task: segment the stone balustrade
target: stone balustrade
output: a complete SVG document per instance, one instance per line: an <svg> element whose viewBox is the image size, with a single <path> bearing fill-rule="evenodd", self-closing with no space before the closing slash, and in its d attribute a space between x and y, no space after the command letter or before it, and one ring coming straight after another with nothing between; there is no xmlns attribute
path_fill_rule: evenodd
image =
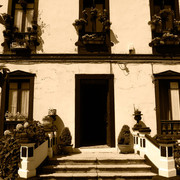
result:
<svg viewBox="0 0 180 180"><path fill-rule="evenodd" d="M171 139L172 138L162 137L159 139L157 141L150 136L150 128L145 127L145 128L140 127L138 130L138 128L134 128L133 130L134 142L134 151L142 157L144 157L150 161L154 167L156 167L160 176L167 177L172 177L176 176L175 161L174 162L173 151L173 147L175 143L176 142Z"/></svg>

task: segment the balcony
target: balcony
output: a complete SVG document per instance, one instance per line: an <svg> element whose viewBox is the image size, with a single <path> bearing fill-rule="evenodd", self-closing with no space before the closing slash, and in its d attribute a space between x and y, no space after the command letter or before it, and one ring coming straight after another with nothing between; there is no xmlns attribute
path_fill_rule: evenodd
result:
<svg viewBox="0 0 180 180"><path fill-rule="evenodd" d="M83 10L82 12L82 16L80 19L76 19L73 25L75 28L79 36L78 41L74 44L77 46L81 48L82 50L83 48L86 49L88 51L92 52L96 51L101 52L109 52L111 46L113 46L113 44L110 40L110 29L111 23L109 20L107 11L105 8L102 13L101 11L95 8L91 8L89 11Z"/></svg>
<svg viewBox="0 0 180 180"><path fill-rule="evenodd" d="M38 33L37 29L38 27L37 22L33 22L32 25L32 27L28 27L27 30L27 32L19 32L17 26L16 28L13 24L12 18L13 19L10 15L6 14L3 14L3 18L4 22L3 25L5 26L5 30L3 32L4 38L4 42L1 44L4 48L4 53L17 53L15 54L22 53L20 54L25 53L34 53L36 52L36 48L39 44L38 39Z"/></svg>
<svg viewBox="0 0 180 180"><path fill-rule="evenodd" d="M152 18L152 20L147 23L151 26L151 27L153 39L152 40L149 44L150 47L153 47L153 51L154 49L156 53L167 54L179 54L180 52L180 21L175 19L174 11L173 11L170 9L164 9L160 11L159 14L155 14Z"/></svg>
<svg viewBox="0 0 180 180"><path fill-rule="evenodd" d="M167 135L174 136L178 138L180 138L180 120L172 120L174 121L168 120L162 120L161 123L161 134L163 135Z"/></svg>

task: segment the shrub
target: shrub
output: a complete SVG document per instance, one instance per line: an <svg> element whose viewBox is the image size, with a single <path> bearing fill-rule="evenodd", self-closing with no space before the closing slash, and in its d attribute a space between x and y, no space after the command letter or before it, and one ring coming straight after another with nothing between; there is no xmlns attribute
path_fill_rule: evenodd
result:
<svg viewBox="0 0 180 180"><path fill-rule="evenodd" d="M7 135L2 138L1 137L0 144L0 177L5 180L9 180L9 179L13 180L17 178L18 176L18 172L20 160L20 146L18 142L19 140L15 138L15 134L14 133L10 133L12 134Z"/></svg>
<svg viewBox="0 0 180 180"><path fill-rule="evenodd" d="M180 173L180 145L177 143L174 148L175 149L174 152L175 166L177 170L178 176Z"/></svg>
<svg viewBox="0 0 180 180"><path fill-rule="evenodd" d="M20 143L22 139L22 137L26 137L31 142L37 143L34 145L37 146L44 142L46 139L45 133L43 128L39 121L33 121L31 122L26 122L22 125L23 124L18 124L12 133L11 131L7 130L4 133L5 136L0 139L0 179L7 180L13 180L17 178L18 178L18 172L20 161Z"/></svg>
<svg viewBox="0 0 180 180"><path fill-rule="evenodd" d="M34 142L36 147L41 144L46 140L45 132L42 124L38 121L32 121L28 122L25 122L23 126L22 127L18 127L21 125L19 123L16 127L16 133L17 139L18 137L21 141L23 135L25 134L27 136L25 136L28 140L30 142Z"/></svg>
<svg viewBox="0 0 180 180"><path fill-rule="evenodd" d="M122 128L120 133L118 137L118 144L130 145L128 144L130 144L130 130L128 125L124 125Z"/></svg>
<svg viewBox="0 0 180 180"><path fill-rule="evenodd" d="M64 127L64 128L61 133L60 138L60 145L62 145L66 146L71 145L72 137L70 131L68 127Z"/></svg>

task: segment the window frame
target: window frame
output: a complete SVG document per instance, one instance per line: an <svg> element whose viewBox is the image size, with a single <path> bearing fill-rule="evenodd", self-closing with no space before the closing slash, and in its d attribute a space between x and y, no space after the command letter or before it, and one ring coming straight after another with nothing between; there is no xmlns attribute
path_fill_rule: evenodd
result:
<svg viewBox="0 0 180 180"><path fill-rule="evenodd" d="M8 14L14 18L14 14L15 4L14 2L13 4L14 0L9 0L8 5ZM38 8L39 0L34 0L34 6L33 21L36 22L37 22L38 10ZM21 26L25 26L25 24L25 20L22 20L22 21L24 24L24 25Z"/></svg>
<svg viewBox="0 0 180 180"><path fill-rule="evenodd" d="M29 82L29 105L28 116L28 120L32 121L33 119L33 108L34 90L34 82L35 74L17 70L18 71L15 71L8 73L8 78L7 82L5 82L2 88L1 100L1 104L0 121L0 136L2 136L3 135L5 119L5 114L8 109L9 97L9 90L8 86L9 82L15 82L19 81L20 82L25 82L23 81Z"/></svg>
<svg viewBox="0 0 180 180"><path fill-rule="evenodd" d="M174 0L174 5L175 5L174 9L175 13L174 11L175 15L175 17L178 21L180 16L179 11L179 5L178 0ZM150 0L150 12L151 18L152 20L152 16L155 14L154 9L154 1L156 0Z"/></svg>
<svg viewBox="0 0 180 180"><path fill-rule="evenodd" d="M152 50L153 54L179 54L180 46L176 45L164 45L162 46L152 46ZM174 2L174 10L173 8L174 14L174 19L179 20L180 20L180 17L179 4L178 0L173 0ZM154 1L159 1L157 0L150 0L150 18L152 22L153 17L155 14L155 5ZM152 39L152 40L156 38L157 37L161 37L163 33L157 33L152 30L151 29Z"/></svg>
<svg viewBox="0 0 180 180"><path fill-rule="evenodd" d="M180 84L180 73L172 71L168 70L170 71L160 72L162 73L153 74L154 78L155 82L154 80L155 86L155 95L156 109L156 113L157 129L157 134L161 135L162 134L162 130L161 132L162 127L161 122L162 124L164 120L161 119L161 103L163 103L159 101L161 100L160 97L160 82L162 82L162 80L168 82L166 83L171 82L178 82L179 86ZM173 119L169 120L166 120L170 122L172 121L176 122L176 120L172 120ZM170 101L170 96L168 97L169 99ZM171 106L171 103L168 105ZM172 117L172 113L171 111L171 115ZM180 121L179 119L177 122ZM172 112L172 109L171 110Z"/></svg>
<svg viewBox="0 0 180 180"><path fill-rule="evenodd" d="M104 32L106 33L99 32L95 32L98 34L104 34L106 38L105 43L100 45L94 44L83 45L80 43L82 45L78 45L78 54L93 54L91 53L96 54L109 54L111 53L111 49L112 43L108 43L110 42L110 32ZM79 0L79 18L83 18L83 16L82 11L84 10L84 6L83 4L84 0ZM109 0L104 0L104 9L106 9L108 14L108 19L110 19L109 4ZM86 32L85 33L86 35ZM79 36L80 38L80 35Z"/></svg>

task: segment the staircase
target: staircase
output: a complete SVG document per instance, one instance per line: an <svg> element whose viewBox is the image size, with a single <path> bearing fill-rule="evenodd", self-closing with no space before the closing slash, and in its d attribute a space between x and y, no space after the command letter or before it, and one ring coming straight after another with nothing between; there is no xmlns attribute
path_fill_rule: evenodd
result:
<svg viewBox="0 0 180 180"><path fill-rule="evenodd" d="M134 154L128 154L128 155L116 153L88 153L74 154L69 156L63 157L54 157L48 161L48 164L42 167L41 172L39 176L40 179L48 179L53 180L57 179L66 180L127 180L125 179L131 180L135 180L140 179L144 180L149 179L153 179L151 178L157 174L151 172L151 167L145 163L145 160L138 155Z"/></svg>

